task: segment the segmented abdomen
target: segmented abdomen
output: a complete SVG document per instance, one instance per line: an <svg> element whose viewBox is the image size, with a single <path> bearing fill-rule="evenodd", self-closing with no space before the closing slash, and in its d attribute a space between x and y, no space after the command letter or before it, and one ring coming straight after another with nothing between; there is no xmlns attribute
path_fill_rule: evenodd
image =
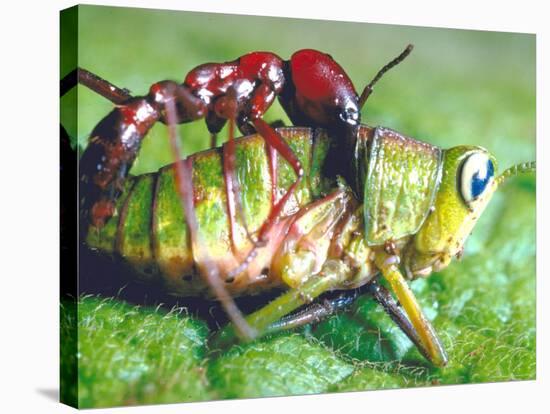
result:
<svg viewBox="0 0 550 414"><path fill-rule="evenodd" d="M121 257L137 270L142 277L149 280L162 279L170 292L181 295L199 295L204 293L206 286L198 275L180 197L176 189L173 166L162 167L158 172L129 178L125 183L121 194L116 203L116 212L103 228L90 227L86 241L90 247ZM273 195L278 200L297 178L287 162L277 155L274 170L269 160L269 152L263 139L258 134L236 140L236 176L240 187L239 192L242 202L244 221L237 211L235 233L232 237L228 212L227 198L223 168L223 150L219 148L191 155L195 213L198 225L199 240L222 274L239 265L251 247L245 231L245 222L250 233L256 232L267 218L274 202ZM328 139L325 134L314 135L309 128L284 128L279 131L299 158L305 171L305 177L295 194L287 204L283 216L289 216L328 190L332 185L323 179L320 172L328 150ZM283 218L273 229L268 247L260 249L258 257L247 271L228 287L235 294L253 290L267 288L280 282L266 278L263 269L270 266L272 257L283 237L285 221Z"/></svg>

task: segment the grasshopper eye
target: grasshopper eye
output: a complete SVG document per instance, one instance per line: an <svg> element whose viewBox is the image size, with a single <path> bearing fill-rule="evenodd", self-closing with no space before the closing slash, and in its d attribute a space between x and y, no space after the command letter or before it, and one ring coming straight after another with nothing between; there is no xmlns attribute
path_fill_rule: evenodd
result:
<svg viewBox="0 0 550 414"><path fill-rule="evenodd" d="M494 177L494 167L493 163L486 153L478 152L471 155L463 162L459 176L459 187L462 197L467 205L474 201L482 195Z"/></svg>

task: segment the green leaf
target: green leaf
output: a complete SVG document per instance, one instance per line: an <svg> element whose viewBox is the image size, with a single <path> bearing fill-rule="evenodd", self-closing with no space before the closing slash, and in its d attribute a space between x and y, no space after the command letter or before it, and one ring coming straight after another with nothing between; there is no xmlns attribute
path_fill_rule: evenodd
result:
<svg viewBox="0 0 550 414"><path fill-rule="evenodd" d="M240 347L235 347L227 354L215 360L210 366L210 376L212 380L212 385L221 391L221 398L233 398L294 395L326 392L330 386L337 383L354 371L353 364L345 362L334 353L315 342L310 342L296 333L255 342Z"/></svg>
<svg viewBox="0 0 550 414"><path fill-rule="evenodd" d="M168 312L131 306L115 299L103 299L96 297L82 297L78 305L78 399L80 407L102 407L107 406L173 402L182 400L201 400L214 398L214 394L210 391L205 366L205 342L207 331L203 322L189 318L181 309Z"/></svg>

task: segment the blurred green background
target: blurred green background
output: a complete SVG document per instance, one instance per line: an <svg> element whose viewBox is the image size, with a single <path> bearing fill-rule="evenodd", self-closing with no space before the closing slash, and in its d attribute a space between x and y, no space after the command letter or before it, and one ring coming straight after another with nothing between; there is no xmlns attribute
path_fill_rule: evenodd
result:
<svg viewBox="0 0 550 414"><path fill-rule="evenodd" d="M234 347L220 357L208 357L206 338L208 329L201 319L167 311L136 308L123 302L95 297L82 298L78 318L66 312L63 327L79 326L79 402L84 407L371 389L405 386L530 379L535 377L535 178L515 179L499 192L467 242L465 259L439 274L412 284L449 351L450 367L440 370L429 366L368 298L362 299L349 314L336 317L315 327ZM359 90L410 42L416 46L411 56L385 76L378 85L362 113L364 124L388 126L405 134L446 148L458 144L482 145L495 154L501 168L535 158L535 35L351 23L89 6L79 6L78 64L136 95L146 94L151 83L164 79L182 80L188 71L201 63L231 60L253 50L273 51L285 59L300 48L315 48L331 54L347 72ZM62 122L83 148L94 125L109 111L113 104L82 87L78 87L78 124L71 103L75 90L62 100ZM157 124L145 141L139 158L132 171L136 174L152 171L172 161L165 126ZM208 148L208 132L201 121L179 127L185 154ZM265 120L287 119L277 102L266 114ZM61 77L73 69L62 57Z"/></svg>

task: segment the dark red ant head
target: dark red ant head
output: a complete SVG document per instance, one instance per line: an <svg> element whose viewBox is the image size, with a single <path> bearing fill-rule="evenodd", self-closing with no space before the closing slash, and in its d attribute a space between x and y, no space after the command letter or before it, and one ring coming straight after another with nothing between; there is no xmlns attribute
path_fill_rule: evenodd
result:
<svg viewBox="0 0 550 414"><path fill-rule="evenodd" d="M330 55L311 49L304 49L293 54L288 67L292 84L288 86L281 99L281 103L294 123L310 126L333 128L343 124L355 126L360 122L360 111L358 101L358 97L352 82L343 69Z"/></svg>

